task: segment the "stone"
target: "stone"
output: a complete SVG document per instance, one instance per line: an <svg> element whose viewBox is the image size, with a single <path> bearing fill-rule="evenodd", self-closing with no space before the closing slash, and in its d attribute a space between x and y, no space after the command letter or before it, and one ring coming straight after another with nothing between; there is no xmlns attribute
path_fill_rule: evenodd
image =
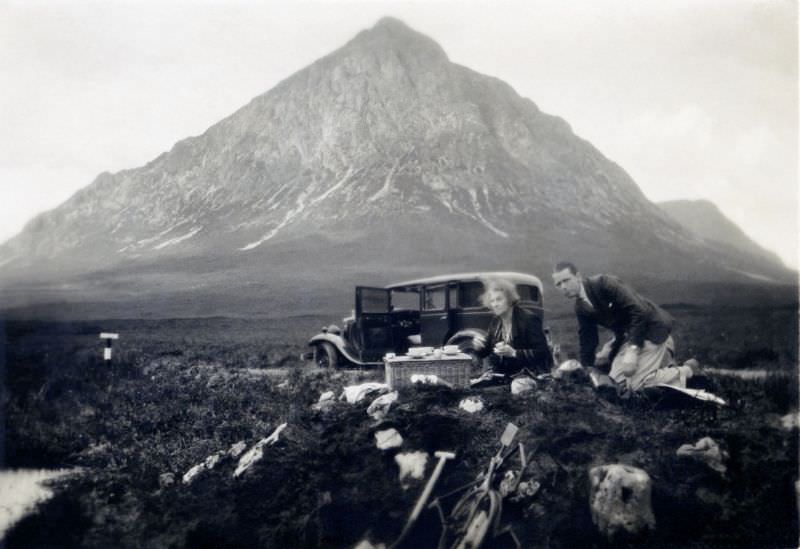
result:
<svg viewBox="0 0 800 549"><path fill-rule="evenodd" d="M239 441L231 446L228 451L228 455L233 458L237 458L246 450L247 446L244 441Z"/></svg>
<svg viewBox="0 0 800 549"><path fill-rule="evenodd" d="M205 463L201 463L196 465L191 468L183 475L182 480L183 484L190 484L195 481L198 476L204 471L206 470Z"/></svg>
<svg viewBox="0 0 800 549"><path fill-rule="evenodd" d="M395 461L398 465L400 470L399 475L400 482L402 482L407 478L422 479L424 474L428 459L428 455L426 452L418 451L416 452L408 452L395 455Z"/></svg>
<svg viewBox="0 0 800 549"><path fill-rule="evenodd" d="M476 397L467 397L459 402L459 408L469 413L476 413L482 411L485 407L483 402L480 398Z"/></svg>
<svg viewBox="0 0 800 549"><path fill-rule="evenodd" d="M642 536L655 528L655 518L653 514L651 500L651 479L645 470L622 464L611 464L594 467L590 470L590 507L593 522L603 536L610 540L623 536L635 538Z"/></svg>
<svg viewBox="0 0 800 549"><path fill-rule="evenodd" d="M277 427L269 437L262 439L257 443L240 458L236 469L233 474L233 477L236 478L240 476L263 458L263 449L268 446L274 445L278 440L280 433L289 425L285 422Z"/></svg>
<svg viewBox="0 0 800 549"><path fill-rule="evenodd" d="M675 454L681 457L689 457L701 461L715 471L724 475L727 470L725 463L729 454L720 448L716 441L709 437L703 437L694 444L685 444L679 447Z"/></svg>
<svg viewBox="0 0 800 549"><path fill-rule="evenodd" d="M166 488L173 485L175 482L175 478L173 473L167 472L169 473L162 473L159 477L159 488Z"/></svg>
<svg viewBox="0 0 800 549"><path fill-rule="evenodd" d="M403 439L399 432L393 428L384 430L376 431L374 435L376 440L376 445L378 449L385 450L398 447L402 445Z"/></svg>
<svg viewBox="0 0 800 549"><path fill-rule="evenodd" d="M513 395L517 395L534 391L538 386L535 380L526 376L522 376L524 377L519 377L513 380L511 384L511 392Z"/></svg>
<svg viewBox="0 0 800 549"><path fill-rule="evenodd" d="M380 421L384 419L388 413L392 405L397 401L399 394L396 390L376 398L370 405L367 410L368 415L377 421Z"/></svg>

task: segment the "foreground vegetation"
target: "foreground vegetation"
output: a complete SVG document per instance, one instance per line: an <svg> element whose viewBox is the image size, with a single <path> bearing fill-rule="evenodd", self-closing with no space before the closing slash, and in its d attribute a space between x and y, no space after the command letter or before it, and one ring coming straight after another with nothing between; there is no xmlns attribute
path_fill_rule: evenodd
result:
<svg viewBox="0 0 800 549"><path fill-rule="evenodd" d="M797 428L784 428L780 417L797 410L796 360L796 312L789 310L730 311L712 316L703 310L673 311L681 322L677 335L679 359L694 355L713 367L763 367L777 373L757 382L715 377L716 391L732 404L718 411L703 405L668 409L651 401L609 402L598 397L583 377L542 383L531 395L512 397L505 388L470 392L484 398L487 411L472 416L457 408L466 391L416 389L403 392L399 404L380 425L365 414L366 404L336 403L328 413L311 409L321 393L364 380L380 380L380 371L321 371L298 362L306 337L331 319L307 317L276 321L213 319L56 324L36 322L6 324L6 463L15 466L82 466L86 470L35 515L18 524L6 540L9 547L348 547L365 538L387 542L397 537L424 481L399 482L394 450L385 452L375 449L374 431L393 426L406 438L401 451L455 450L457 458L445 471L437 491L443 492L474 477L496 449L497 437L508 420L521 427L519 438L534 455L530 473L543 486L533 499L503 511L526 547L602 547L591 523L588 506L588 469L593 465L620 461L646 469L652 478L657 531L643 543L652 547L796 547L798 532L794 485L797 480ZM232 478L234 463L224 463L185 486L181 475L208 456L243 440L250 446L287 421L279 443L265 451L264 460L240 478ZM676 448L706 436L716 439L730 455L725 475L675 455ZM121 336L111 369L101 360L99 331L119 331ZM573 318L552 319L551 327L567 353L574 353ZM425 514L421 531L435 535L436 518Z"/></svg>

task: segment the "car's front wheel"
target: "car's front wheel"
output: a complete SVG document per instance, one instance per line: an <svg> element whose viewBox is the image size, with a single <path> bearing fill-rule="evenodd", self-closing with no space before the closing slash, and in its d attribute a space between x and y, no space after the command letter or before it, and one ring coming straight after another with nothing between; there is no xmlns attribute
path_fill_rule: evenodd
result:
<svg viewBox="0 0 800 549"><path fill-rule="evenodd" d="M328 342L321 342L316 345L314 351L314 360L317 366L321 368L337 368L339 361L338 352L332 344Z"/></svg>

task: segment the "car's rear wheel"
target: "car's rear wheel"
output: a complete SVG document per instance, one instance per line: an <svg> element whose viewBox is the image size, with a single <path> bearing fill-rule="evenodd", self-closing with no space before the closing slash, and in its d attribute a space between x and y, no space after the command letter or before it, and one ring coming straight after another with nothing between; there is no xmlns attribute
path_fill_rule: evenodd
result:
<svg viewBox="0 0 800 549"><path fill-rule="evenodd" d="M339 364L339 359L338 352L332 344L328 342L323 342L316 344L314 351L314 360L317 366L321 368L337 368Z"/></svg>

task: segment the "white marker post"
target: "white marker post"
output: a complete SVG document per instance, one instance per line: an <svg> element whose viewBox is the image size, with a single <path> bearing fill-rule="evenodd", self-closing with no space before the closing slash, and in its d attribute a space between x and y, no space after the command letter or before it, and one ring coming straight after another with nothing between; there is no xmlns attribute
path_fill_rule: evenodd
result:
<svg viewBox="0 0 800 549"><path fill-rule="evenodd" d="M115 333L100 333L100 339L105 339L106 343L104 350L103 357L107 364L110 363L112 356L112 340L119 339L119 334Z"/></svg>

